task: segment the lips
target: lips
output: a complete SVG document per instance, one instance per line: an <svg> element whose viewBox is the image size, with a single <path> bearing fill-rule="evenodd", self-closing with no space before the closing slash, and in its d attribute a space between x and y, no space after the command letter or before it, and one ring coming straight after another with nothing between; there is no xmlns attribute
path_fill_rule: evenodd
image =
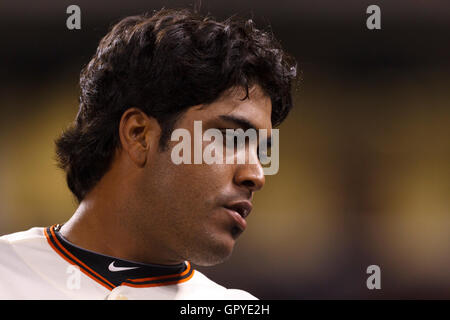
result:
<svg viewBox="0 0 450 320"><path fill-rule="evenodd" d="M246 229L247 223L245 219L250 213L252 209L252 204L248 201L237 201L239 202L235 202L225 205L224 207L232 218L233 218L235 222L241 231L243 231Z"/></svg>
<svg viewBox="0 0 450 320"><path fill-rule="evenodd" d="M239 201L231 204L226 205L225 208L236 211L240 216L244 219L249 215L251 211L253 206L252 205L249 201Z"/></svg>

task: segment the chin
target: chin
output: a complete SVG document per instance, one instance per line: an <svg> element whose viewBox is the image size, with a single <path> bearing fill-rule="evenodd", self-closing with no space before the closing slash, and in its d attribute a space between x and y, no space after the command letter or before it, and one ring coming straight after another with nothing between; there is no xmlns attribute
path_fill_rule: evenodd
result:
<svg viewBox="0 0 450 320"><path fill-rule="evenodd" d="M191 255L188 260L193 263L199 266L213 266L225 262L231 255L234 247L235 241L231 236L228 236L228 239L217 239L206 241L208 244L208 246L204 246L200 249L195 252L191 252Z"/></svg>

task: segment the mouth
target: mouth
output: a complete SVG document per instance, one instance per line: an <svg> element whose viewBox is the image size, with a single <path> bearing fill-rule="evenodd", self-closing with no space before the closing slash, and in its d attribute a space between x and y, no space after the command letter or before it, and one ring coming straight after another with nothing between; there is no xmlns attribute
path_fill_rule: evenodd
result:
<svg viewBox="0 0 450 320"><path fill-rule="evenodd" d="M232 210L236 212L244 219L249 215L252 210L252 206L253 207L250 201L240 201L236 202L226 205L225 208Z"/></svg>
<svg viewBox="0 0 450 320"><path fill-rule="evenodd" d="M241 233L246 229L247 225L246 218L250 213L252 209L252 205L251 202L247 201L239 201L224 206L227 212L233 219L238 230L234 230L233 233Z"/></svg>

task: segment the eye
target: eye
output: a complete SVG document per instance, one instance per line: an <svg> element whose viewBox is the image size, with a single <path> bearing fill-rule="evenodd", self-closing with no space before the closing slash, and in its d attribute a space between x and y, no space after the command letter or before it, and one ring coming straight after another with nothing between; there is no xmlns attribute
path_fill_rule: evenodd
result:
<svg viewBox="0 0 450 320"><path fill-rule="evenodd" d="M221 128L223 129L219 129L222 133L224 137L224 143L226 147L231 149L231 148L236 150L237 146L237 137L235 133L234 129L229 129Z"/></svg>

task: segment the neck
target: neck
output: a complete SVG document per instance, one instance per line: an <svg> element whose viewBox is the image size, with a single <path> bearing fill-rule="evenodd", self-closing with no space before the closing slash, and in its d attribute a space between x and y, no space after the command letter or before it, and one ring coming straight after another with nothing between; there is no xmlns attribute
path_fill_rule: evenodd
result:
<svg viewBox="0 0 450 320"><path fill-rule="evenodd" d="M97 189L92 192L82 201L72 217L62 226L60 232L65 239L74 244L82 248L102 254L112 256L121 259L142 263L168 265L179 264L185 260L179 257L163 245L163 242L152 237L152 232L143 232L138 228L139 224L128 223L135 221L137 215L133 215L132 209L125 203L120 203L119 198L112 195L106 196Z"/></svg>

